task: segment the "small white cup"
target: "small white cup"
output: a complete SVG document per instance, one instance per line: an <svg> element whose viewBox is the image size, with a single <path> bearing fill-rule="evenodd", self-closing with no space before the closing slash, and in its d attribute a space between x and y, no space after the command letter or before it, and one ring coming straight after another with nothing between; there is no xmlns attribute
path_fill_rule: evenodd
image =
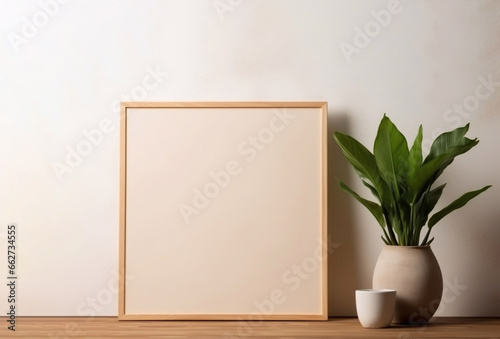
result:
<svg viewBox="0 0 500 339"><path fill-rule="evenodd" d="M363 289L361 290L356 290L356 306L358 318L362 326L368 328L379 328L388 327L391 325L394 315L396 299L396 291L391 289Z"/></svg>

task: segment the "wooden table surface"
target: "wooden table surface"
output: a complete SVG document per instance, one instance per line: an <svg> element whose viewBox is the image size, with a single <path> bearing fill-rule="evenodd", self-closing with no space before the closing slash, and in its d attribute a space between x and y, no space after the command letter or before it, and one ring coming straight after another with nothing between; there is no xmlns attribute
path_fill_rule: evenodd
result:
<svg viewBox="0 0 500 339"><path fill-rule="evenodd" d="M38 338L42 337L55 339L70 338L210 338L233 339L256 338L399 338L500 338L500 318L450 318L446 317L434 318L427 326L419 327L393 326L385 329L363 329L356 318L331 318L327 321L278 321L256 322L251 323L240 321L118 321L116 317L20 317L16 319L16 332L7 329L8 325L6 318L2 317L0 332L0 338L16 337L21 338Z"/></svg>

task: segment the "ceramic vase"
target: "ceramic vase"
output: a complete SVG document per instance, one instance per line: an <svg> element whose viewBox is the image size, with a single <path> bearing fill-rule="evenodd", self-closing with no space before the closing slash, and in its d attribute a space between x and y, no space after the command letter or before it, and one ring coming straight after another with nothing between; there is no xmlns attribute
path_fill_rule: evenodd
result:
<svg viewBox="0 0 500 339"><path fill-rule="evenodd" d="M394 316L393 323L400 324L421 325L425 324L432 318L440 303L443 290L443 283L442 274L437 260L430 246L391 246L387 245L383 249L376 264L373 276L373 289L393 289L397 291L395 312Z"/></svg>

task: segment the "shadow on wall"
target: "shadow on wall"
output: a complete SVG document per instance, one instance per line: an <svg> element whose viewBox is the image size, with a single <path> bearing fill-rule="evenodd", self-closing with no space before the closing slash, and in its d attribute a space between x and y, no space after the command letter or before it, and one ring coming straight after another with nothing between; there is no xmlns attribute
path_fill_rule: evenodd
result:
<svg viewBox="0 0 500 339"><path fill-rule="evenodd" d="M462 251L455 251L455 260L460 263L460 278L449 274L445 282L445 288L440 311L446 313L449 304L465 299L456 312L471 314L475 316L500 316L500 272L500 248L497 243L500 238L500 226L498 221L500 216L493 206L492 208L486 208L491 212L478 218L467 218L467 222L461 227L455 227L453 231L460 237L463 242ZM443 272L447 267L442 267Z"/></svg>
<svg viewBox="0 0 500 339"><path fill-rule="evenodd" d="M328 294L329 316L356 316L354 293L357 283L356 265L357 261L354 243L352 212L352 200L347 198L345 194L339 187L337 177L349 182L351 173L349 165L343 156L341 150L334 140L333 136L334 130L349 134L348 116L353 113L345 112L329 112L328 121L328 228L329 236L338 246L329 258L328 267Z"/></svg>

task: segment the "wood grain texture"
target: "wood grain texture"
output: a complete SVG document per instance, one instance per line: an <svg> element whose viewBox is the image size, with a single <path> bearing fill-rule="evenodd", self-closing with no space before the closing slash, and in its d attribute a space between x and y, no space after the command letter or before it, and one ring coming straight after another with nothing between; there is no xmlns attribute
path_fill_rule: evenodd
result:
<svg viewBox="0 0 500 339"><path fill-rule="evenodd" d="M242 319L248 321L252 320L259 321L265 320L276 321L300 320L311 321L327 320L328 318L322 314L261 314L256 312L256 314L180 314L161 314L157 315L153 314L124 314L119 316L119 320L154 320L152 321L166 320L170 321L175 320L185 321L190 320L196 321L201 320L201 321L216 320L235 320L237 321Z"/></svg>
<svg viewBox="0 0 500 339"><path fill-rule="evenodd" d="M120 321L115 317L17 317L16 332L7 330L7 324L3 316L2 325L0 329L0 338L18 337L23 338L140 338L289 338L406 338L500 338L500 318L434 318L426 327L415 327L395 326L384 329L363 329L356 318L330 318L327 322L289 321L247 322L237 321Z"/></svg>
<svg viewBox="0 0 500 339"><path fill-rule="evenodd" d="M122 104L121 109L120 136L120 179L119 185L120 189L119 194L119 247L119 280L118 284L119 288L118 311L119 316L122 316L125 312L125 282L122 277L125 277L125 246L121 246L126 242L125 226L126 220L125 221L126 195L126 115L126 106Z"/></svg>
<svg viewBox="0 0 500 339"><path fill-rule="evenodd" d="M313 107L320 108L325 107L326 103L322 101L315 102L301 101L285 101L281 102L275 101L266 102L268 101L230 102L231 101L223 102L208 102L210 101L203 102L198 102L122 102L121 105L123 111L123 107L138 108L148 108L181 107L192 108L199 107L222 108L266 108L273 107L280 108L278 107L297 108L309 108Z"/></svg>
<svg viewBox="0 0 500 339"><path fill-rule="evenodd" d="M321 188L321 194L322 204L321 204L322 232L321 237L323 241L321 253L322 285L323 292L322 309L322 314L326 320L328 317L328 244L328 200L327 195L328 191L327 187L328 179L328 163L328 109L327 102L325 102L321 105L322 111L322 128L321 135L322 133L321 168L321 174L323 186Z"/></svg>

